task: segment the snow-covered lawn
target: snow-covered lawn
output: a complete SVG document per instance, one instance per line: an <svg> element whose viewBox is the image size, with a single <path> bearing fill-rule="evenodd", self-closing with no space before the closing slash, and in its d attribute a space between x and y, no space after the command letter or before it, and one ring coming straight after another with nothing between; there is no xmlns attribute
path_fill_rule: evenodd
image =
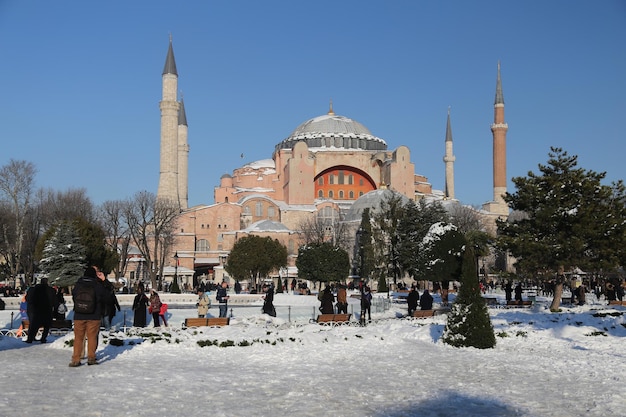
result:
<svg viewBox="0 0 626 417"><path fill-rule="evenodd" d="M181 330L183 318L196 316L193 309L171 309L170 328L132 329L126 332L102 333L98 353L100 365L69 368L73 335L51 336L48 344L27 344L14 337L0 335L0 416L423 416L626 416L626 324L623 307L609 308L602 302L584 306L566 308L560 313L550 313L541 302L529 309L489 309L497 338L496 349L451 348L440 341L446 319L445 315L426 319L400 319L407 306L394 303L389 311L373 314L374 322L366 326L319 326L294 313L291 320L263 316L258 308L233 308L234 316L229 327ZM277 294L276 303L279 312L292 305L291 312L306 311L313 315L314 297ZM8 329L11 311L0 311L0 328ZM215 305L209 313L217 313Z"/></svg>

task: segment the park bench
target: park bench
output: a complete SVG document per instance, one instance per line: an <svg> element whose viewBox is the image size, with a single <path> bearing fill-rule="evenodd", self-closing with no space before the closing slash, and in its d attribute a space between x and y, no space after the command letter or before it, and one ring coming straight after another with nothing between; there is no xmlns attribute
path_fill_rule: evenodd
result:
<svg viewBox="0 0 626 417"><path fill-rule="evenodd" d="M617 305L626 306L626 300L622 301L618 300L611 300L610 302L609 300L609 305Z"/></svg>
<svg viewBox="0 0 626 417"><path fill-rule="evenodd" d="M322 325L338 325L342 324L349 323L351 314L319 314L316 320L311 321Z"/></svg>
<svg viewBox="0 0 626 417"><path fill-rule="evenodd" d="M483 297L483 298L488 306L497 306L498 304L497 298L493 297Z"/></svg>
<svg viewBox="0 0 626 417"><path fill-rule="evenodd" d="M230 318L226 317L209 317L207 318L186 318L183 327L187 328L188 327L219 327L229 325Z"/></svg>
<svg viewBox="0 0 626 417"><path fill-rule="evenodd" d="M61 334L66 333L72 330L73 325L71 320L61 320L53 319L53 320L50 326L50 334ZM30 324L29 320L22 320L22 329L25 335L29 334L28 333ZM39 329L36 330L39 331Z"/></svg>
<svg viewBox="0 0 626 417"><path fill-rule="evenodd" d="M415 318L424 318L431 317L435 316L436 311L431 309L432 310L415 310L413 313L412 317Z"/></svg>
<svg viewBox="0 0 626 417"><path fill-rule="evenodd" d="M507 301L507 307L528 307L532 306L532 301L528 300L517 301L515 300L509 300L511 301Z"/></svg>

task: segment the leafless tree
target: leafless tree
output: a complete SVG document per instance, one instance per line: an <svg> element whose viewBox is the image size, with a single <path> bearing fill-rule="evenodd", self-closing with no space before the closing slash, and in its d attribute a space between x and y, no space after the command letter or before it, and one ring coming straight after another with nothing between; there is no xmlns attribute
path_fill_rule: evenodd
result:
<svg viewBox="0 0 626 417"><path fill-rule="evenodd" d="M97 209L97 215L100 223L107 236L107 243L111 249L120 255L120 261L114 270L115 278L117 279L125 275L127 269L128 255L130 244L130 236L129 229L124 217L124 210L126 203L120 200L110 200L105 202Z"/></svg>
<svg viewBox="0 0 626 417"><path fill-rule="evenodd" d="M477 210L477 209L459 204L456 204L448 208L448 214L449 214L451 223L455 225L458 231L464 234L475 231L484 231L485 227L482 223L480 215Z"/></svg>
<svg viewBox="0 0 626 417"><path fill-rule="evenodd" d="M303 244L320 244L324 242L331 242L334 246L341 247L345 249L347 232L345 224L341 221L339 213L334 212L334 215L330 215L326 212L321 211L301 221L298 225L301 239Z"/></svg>
<svg viewBox="0 0 626 417"><path fill-rule="evenodd" d="M154 194L147 191L140 191L127 201L123 210L123 215L131 238L146 261L146 265L149 273L152 287L157 289L159 282L158 278L162 278L162 273L166 257L173 242L176 219L180 212L178 202L165 199L158 199Z"/></svg>
<svg viewBox="0 0 626 417"><path fill-rule="evenodd" d="M7 222L2 224L2 253L9 268L9 273L14 277L24 270L22 257L29 212L32 208L32 198L36 168L31 162L15 160L11 159L8 164L0 168L0 200L4 203L9 215Z"/></svg>
<svg viewBox="0 0 626 417"><path fill-rule="evenodd" d="M50 189L45 190L41 192L40 204L42 208L43 226L47 228L65 221L73 221L79 218L91 222L95 221L95 212L92 200L88 197L86 188L77 188L75 189L69 189L65 191L57 191Z"/></svg>

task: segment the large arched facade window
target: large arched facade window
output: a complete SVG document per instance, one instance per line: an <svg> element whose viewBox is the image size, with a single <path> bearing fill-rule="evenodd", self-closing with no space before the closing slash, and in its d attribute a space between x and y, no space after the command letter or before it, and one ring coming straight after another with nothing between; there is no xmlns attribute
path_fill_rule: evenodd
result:
<svg viewBox="0 0 626 417"><path fill-rule="evenodd" d="M376 189L374 181L364 172L353 167L345 166L337 166L326 169L315 178L315 194L318 198L322 198L327 195L329 199L336 198L340 200L355 200L359 196Z"/></svg>

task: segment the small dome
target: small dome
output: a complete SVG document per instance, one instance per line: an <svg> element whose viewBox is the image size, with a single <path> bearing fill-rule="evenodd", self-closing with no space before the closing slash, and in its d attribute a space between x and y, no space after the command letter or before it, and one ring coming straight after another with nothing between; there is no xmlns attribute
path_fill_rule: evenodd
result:
<svg viewBox="0 0 626 417"><path fill-rule="evenodd" d="M387 150L387 145L385 141L375 136L362 124L352 119L335 114L331 109L328 114L316 117L305 122L300 125L292 132L290 136L276 146L276 150L287 148L290 149L299 141L304 141L309 148L339 148L369 150Z"/></svg>

